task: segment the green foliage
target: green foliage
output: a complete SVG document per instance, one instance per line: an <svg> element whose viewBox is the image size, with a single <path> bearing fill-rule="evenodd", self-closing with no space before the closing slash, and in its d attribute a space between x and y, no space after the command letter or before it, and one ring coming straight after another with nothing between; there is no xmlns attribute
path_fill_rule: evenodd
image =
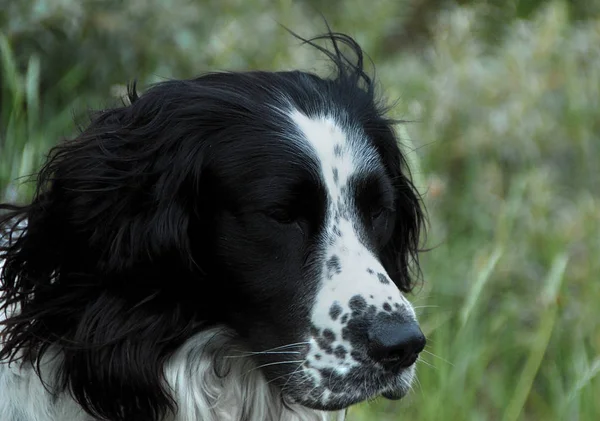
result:
<svg viewBox="0 0 600 421"><path fill-rule="evenodd" d="M429 252L423 255L425 285L412 297L430 342L418 369L419 381L410 397L400 402L379 400L350 409L350 421L432 420L597 420L600 413L600 330L599 323L600 281L600 20L597 1L461 1L459 5L437 0L413 2L344 0L329 3L323 11L333 28L355 36L374 60L384 94L396 103L395 116L413 121L400 132L430 213ZM323 71L320 59L279 27L278 22L308 37L324 30L314 2L239 0L193 2L181 0L83 1L68 0L42 1L24 0L0 6L0 192L12 200L28 198L32 189L14 180L35 170L49 147L62 137L71 135L89 107L97 108L117 102L125 84L136 77L142 86L164 78L192 76L207 70L261 68L270 69L299 68ZM429 34L415 45L409 34L421 30Z"/></svg>

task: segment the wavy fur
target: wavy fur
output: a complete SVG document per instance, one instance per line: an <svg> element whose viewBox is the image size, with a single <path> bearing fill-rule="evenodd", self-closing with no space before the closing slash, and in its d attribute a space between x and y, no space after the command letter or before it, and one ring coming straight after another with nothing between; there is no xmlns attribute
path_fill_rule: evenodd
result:
<svg viewBox="0 0 600 421"><path fill-rule="evenodd" d="M311 199L288 208L278 186L261 187L261 174L281 168L285 175L277 180L287 184L302 167L319 176L313 157L301 153L295 145L281 141L289 134L301 138L289 111L295 109L311 117L329 111L356 126L371 145L366 151L382 162L378 182L391 186L387 195L392 211L383 213L393 233L375 232L366 242L385 273L401 291L410 291L418 274L418 245L423 219L421 202L396 141L386 110L375 98L373 82L364 70L362 50L350 37L331 32L306 42L327 54L337 71L330 80L302 72L211 73L195 79L160 83L141 95L131 88L130 104L97 112L80 135L53 148L36 181L37 189L31 202L24 205L0 204L0 227L4 241L0 248L1 339L0 363L0 419L15 421L101 420L124 421L325 420L327 413L282 400L280 378L294 378L292 354L280 361L268 353L241 356L240 352L259 351L291 343L311 331L311 311L320 283L311 281L322 270L322 253L313 251L324 244L325 196L317 191ZM289 383L303 394L307 376ZM332 53L315 43L323 38L334 45ZM303 241L299 231L310 239L286 251L285 244ZM250 208L270 201L279 204L274 208ZM283 259L270 258L285 252Z"/></svg>

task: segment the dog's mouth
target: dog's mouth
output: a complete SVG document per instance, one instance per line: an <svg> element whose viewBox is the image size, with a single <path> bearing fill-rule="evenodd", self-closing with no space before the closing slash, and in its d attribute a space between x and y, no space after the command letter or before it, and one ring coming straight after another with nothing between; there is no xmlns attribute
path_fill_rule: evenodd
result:
<svg viewBox="0 0 600 421"><path fill-rule="evenodd" d="M283 394L284 398L288 403L297 404L316 410L329 411L336 411L345 409L352 405L365 401L374 399L378 397L382 397L390 400L397 401L405 397L408 392L408 388L401 387L396 389L389 389L383 392L377 393L367 393L363 394L359 393L336 394L332 393L326 396L320 388L319 392L319 396L310 395L301 397L294 397L289 390Z"/></svg>
<svg viewBox="0 0 600 421"><path fill-rule="evenodd" d="M380 396L388 400L397 401L403 399L407 394L407 390L403 389L398 389L394 390L389 390L382 393L380 395L370 396L360 399L354 399L346 401L339 399L326 404L319 401L315 401L310 399L297 399L286 393L283 394L283 398L287 404L299 404L307 407L313 409L327 411L336 411L345 409L354 404Z"/></svg>
<svg viewBox="0 0 600 421"><path fill-rule="evenodd" d="M387 399L392 400L399 400L403 398L406 394L406 393L407 392L402 389L398 390L390 391L382 392L382 396Z"/></svg>
<svg viewBox="0 0 600 421"><path fill-rule="evenodd" d="M326 370L306 369L297 371L292 378L282 388L282 394L286 402L298 404L312 409L328 411L337 411L358 403L380 397L396 401L405 397L409 392L414 374L414 365L399 372L393 373L380 370L372 366L357 366L342 376L333 370Z"/></svg>

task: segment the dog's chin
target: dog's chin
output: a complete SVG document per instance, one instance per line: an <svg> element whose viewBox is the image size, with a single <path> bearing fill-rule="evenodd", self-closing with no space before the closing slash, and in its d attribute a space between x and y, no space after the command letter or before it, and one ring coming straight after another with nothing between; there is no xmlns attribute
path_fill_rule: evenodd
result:
<svg viewBox="0 0 600 421"><path fill-rule="evenodd" d="M403 389L397 389L395 390L391 390L383 392L382 395L385 398L391 400L399 400L403 398L407 394L407 390Z"/></svg>
<svg viewBox="0 0 600 421"><path fill-rule="evenodd" d="M295 397L288 392L283 395L284 400L290 404L297 404L311 409L323 411L336 411L345 409L355 404L381 397L391 400L397 401L405 397L409 391L409 387L398 387L394 388L383 390L371 393L363 393L343 394L332 396L327 400L316 399L309 396Z"/></svg>
<svg viewBox="0 0 600 421"><path fill-rule="evenodd" d="M284 395L284 398L287 403L300 405L306 407L310 409L322 411L337 411L345 409L352 405L356 404L368 399L368 398L363 399L357 398L352 399L348 398L344 399L340 399L333 401L328 401L327 403L309 398L299 398L297 399L289 395Z"/></svg>
<svg viewBox="0 0 600 421"><path fill-rule="evenodd" d="M263 372L272 386L278 388L284 401L289 404L299 405L313 410L328 411L337 411L345 409L352 405L382 397L389 400L399 400L405 397L410 390L415 374L416 364L403 368L393 367L393 369L377 364L366 362L344 371L344 366L317 366L313 363L307 367L304 365L300 367L288 364L283 367L281 364L266 366ZM279 371L283 368L286 372Z"/></svg>

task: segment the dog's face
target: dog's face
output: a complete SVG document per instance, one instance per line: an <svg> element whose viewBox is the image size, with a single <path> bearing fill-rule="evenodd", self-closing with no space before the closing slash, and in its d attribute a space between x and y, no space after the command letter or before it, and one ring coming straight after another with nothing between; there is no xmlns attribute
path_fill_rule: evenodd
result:
<svg viewBox="0 0 600 421"><path fill-rule="evenodd" d="M65 353L60 379L86 411L107 419L155 419L173 406L163 380L164 366L180 345L210 326L225 325L235 331L269 382L279 387L285 399L315 409L335 410L378 395L400 399L410 387L416 359L425 344L412 307L402 294L411 290L410 263L418 269L417 250L423 218L418 194L411 182L391 124L374 96L373 84L363 70L361 49L347 36L328 34L337 53L327 53L337 68L337 76L328 80L303 72L257 72L209 74L193 80L164 82L140 96L131 95L131 105L100 112L79 137L56 148L38 177L39 190L33 202L2 220L8 225L11 218L28 220L27 232L4 253L3 289L7 302L19 305L20 314L7 322L7 339L0 358L22 349L34 360L52 344ZM348 44L358 57L355 65L338 51L339 44Z"/></svg>
<svg viewBox="0 0 600 421"><path fill-rule="evenodd" d="M210 232L212 256L208 265L211 278L221 279L220 310L229 325L237 331L253 352L266 377L281 387L285 398L316 409L338 409L377 395L400 398L410 389L416 358L426 342L418 327L413 308L400 291L408 289L406 256L420 221L418 201L408 180L401 171L401 155L391 127L368 96L360 92L346 92L341 98L334 84L298 73L278 75L279 98L264 97L264 112L239 119L238 124L253 128L238 139L214 147L205 171L211 226ZM253 75L246 85L269 85L272 75Z"/></svg>

